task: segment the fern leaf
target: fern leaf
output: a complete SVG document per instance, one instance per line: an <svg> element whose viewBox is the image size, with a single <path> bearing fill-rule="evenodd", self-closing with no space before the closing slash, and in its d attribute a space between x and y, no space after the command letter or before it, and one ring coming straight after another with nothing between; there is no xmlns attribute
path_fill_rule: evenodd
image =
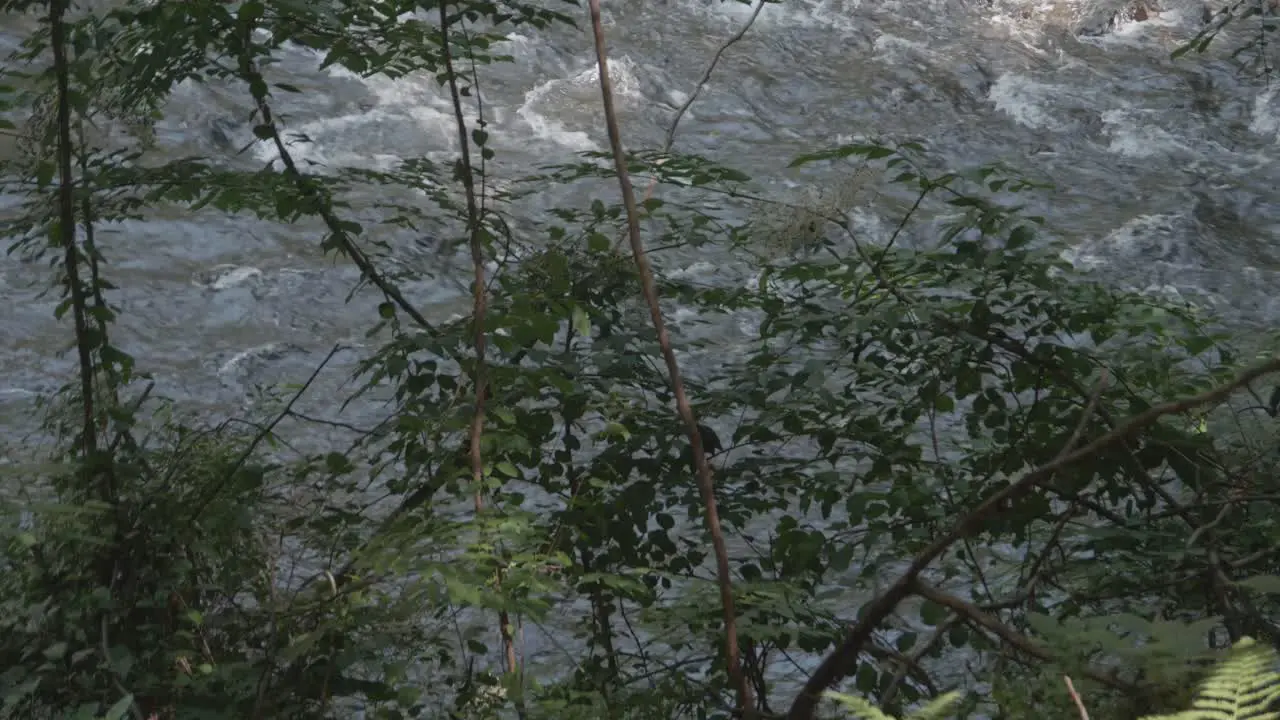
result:
<svg viewBox="0 0 1280 720"><path fill-rule="evenodd" d="M861 697L832 692L827 692L826 696L842 705L850 711L854 717L866 720L896 720L891 716L887 715L874 705ZM939 696L910 716L908 720L941 720L952 706L958 702L961 696L959 692L952 691Z"/></svg>
<svg viewBox="0 0 1280 720"><path fill-rule="evenodd" d="M961 694L955 691L942 694L912 715L910 720L941 720L961 698Z"/></svg>
<svg viewBox="0 0 1280 720"><path fill-rule="evenodd" d="M1146 716L1141 720L1280 720L1280 673L1277 668L1280 658L1272 647L1259 645L1249 638L1242 638L1233 648L1229 657L1203 682L1191 709L1170 715Z"/></svg>
<svg viewBox="0 0 1280 720"><path fill-rule="evenodd" d="M857 696L827 691L826 696L843 706L851 712L853 717L861 718L865 720L896 720L891 716L887 715L874 705L863 698Z"/></svg>

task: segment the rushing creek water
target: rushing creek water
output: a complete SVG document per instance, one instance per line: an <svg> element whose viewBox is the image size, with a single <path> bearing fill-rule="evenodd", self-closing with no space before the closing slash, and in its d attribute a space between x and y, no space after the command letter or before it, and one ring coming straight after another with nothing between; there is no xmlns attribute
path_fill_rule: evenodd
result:
<svg viewBox="0 0 1280 720"><path fill-rule="evenodd" d="M1270 292L1280 270L1280 205L1270 202L1280 176L1280 97L1263 80L1244 75L1225 57L1231 38L1206 55L1170 60L1169 53L1202 26L1203 3L1176 0L1107 22L1123 6L1024 0L967 1L785 0L765 7L744 39L729 49L676 134L676 149L700 153L749 173L767 192L834 180L840 168L783 170L796 155L859 137L886 134L922 140L952 168L1001 161L1056 186L1029 201L1073 247L1075 260L1127 285L1200 292L1238 323L1270 323L1280 309L1280 293ZM157 392L225 415L243 409L253 385L302 380L333 343L358 339L377 317L369 294L345 299L357 277L354 268L321 256L316 225L282 226L211 213L189 216L167 209L147 219L101 229L122 314L117 338L157 380ZM299 85L304 92L276 99L291 129L313 141L293 148L298 157L331 165L389 168L398 158L424 156L448 163L456 152L457 136L447 98L433 78L362 79L340 70L319 71L315 54L293 48L269 78ZM561 28L547 34L517 33L503 48L516 62L483 69L481 78L499 174L514 177L541 163L569 161L572 152L606 148L591 42L587 33ZM751 16L752 6L707 0L605 1L612 67L628 147L660 147L674 110L690 94L716 48ZM73 370L69 325L55 323L46 278L12 255L0 258L0 449L33 428L32 398L65 383ZM249 142L245 89L188 83L179 87L155 132L166 153L216 155L245 168L259 167L275 153L263 144L236 158L235 149ZM410 281L405 293L436 318L460 311L465 281ZM407 267L435 261L408 236L394 238ZM324 378L338 385L359 354L351 351ZM689 257L684 273L710 273L713 257ZM386 190L368 187L351 199L355 208ZM15 46L16 35L0 29L0 52ZM542 207L570 199L567 190L538 200ZM617 189L602 184L599 197L611 202ZM14 198L0 198L0 212L13 208Z"/></svg>
<svg viewBox="0 0 1280 720"><path fill-rule="evenodd" d="M1172 61L1168 53L1201 26L1204 7L1198 0L1170 0L1163 9L1107 24L1117 6L1044 2L939 0L926 3L792 0L765 7L744 39L729 50L677 132L675 148L704 154L749 173L768 190L831 180L840 169L784 171L794 155L858 137L888 133L922 140L952 168L1001 161L1056 186L1031 202L1077 250L1075 259L1130 285L1200 290L1241 322L1273 320L1280 296L1268 291L1280 262L1280 208L1269 201L1280 175L1276 146L1280 130L1280 101L1264 82L1244 75L1219 52ZM142 358L165 394L228 411L241 405L247 385L294 378L333 342L359 336L371 319L368 296L345 302L356 272L320 255L316 225L284 227L205 212L197 217L169 212L103 229L103 245L119 247L111 271L124 310L118 340ZM361 79L339 69L318 71L315 54L295 48L271 74L305 89L277 100L290 126L313 141L293 148L301 158L336 166L388 167L402 156L452 160L457 141L446 96L431 77ZM574 151L605 148L592 51L587 33L561 28L547 34L515 34L504 48L516 61L484 69L482 84L500 175L516 176L539 163L566 161ZM751 5L669 0L643 3L604 3L619 106L629 147L660 147L675 107L690 93L715 49L751 16ZM0 260L0 301L11 310L0 318L0 402L14 411L2 413L0 434L30 427L25 403L68 378L68 329L51 321L54 297L37 298L46 280L12 256ZM156 131L161 149L173 154L215 154L249 169L275 155L264 143L235 158L234 150L249 141L244 88L189 84L180 85ZM460 309L461 282L423 281L408 284L409 296L441 317ZM399 238L408 266L415 262L413 238ZM541 207L569 199L566 190L538 199ZM0 32L0 49L13 46L16 36ZM689 257L691 274L712 267ZM612 200L613 187L601 185L600 196Z"/></svg>

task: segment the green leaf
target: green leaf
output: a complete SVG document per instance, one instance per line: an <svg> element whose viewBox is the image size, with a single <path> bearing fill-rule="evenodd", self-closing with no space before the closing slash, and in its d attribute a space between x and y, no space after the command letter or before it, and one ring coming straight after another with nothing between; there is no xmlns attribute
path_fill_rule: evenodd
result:
<svg viewBox="0 0 1280 720"><path fill-rule="evenodd" d="M1034 233L1032 229L1025 225L1020 225L1011 232L1007 240L1006 245L1007 249L1017 249L1027 245L1034 239Z"/></svg>
<svg viewBox="0 0 1280 720"><path fill-rule="evenodd" d="M1194 356L1199 355L1211 348L1215 344L1213 339L1202 335L1198 335L1184 340L1183 344L1188 353Z"/></svg>
<svg viewBox="0 0 1280 720"><path fill-rule="evenodd" d="M54 163L50 161L45 161L38 164L36 173L37 177L37 185L40 187L46 187L51 183L56 171Z"/></svg>
<svg viewBox="0 0 1280 720"><path fill-rule="evenodd" d="M1280 594L1280 576L1273 576L1265 575L1251 577L1236 583L1238 586L1268 594Z"/></svg>
<svg viewBox="0 0 1280 720"><path fill-rule="evenodd" d="M387 301L379 304L378 309L379 316L385 319L390 319L394 317L395 313L395 307L391 302Z"/></svg>
<svg viewBox="0 0 1280 720"><path fill-rule="evenodd" d="M45 649L43 653L46 658L52 661L58 660L64 656L68 648L67 642L56 642Z"/></svg>
<svg viewBox="0 0 1280 720"><path fill-rule="evenodd" d="M946 615L946 611L944 607L931 601L926 600L922 602L920 610L920 616L923 622L932 626L937 626L943 621Z"/></svg>
<svg viewBox="0 0 1280 720"><path fill-rule="evenodd" d="M351 472L355 467L348 458L342 454L337 452L330 452L325 457L325 465L329 473L337 475Z"/></svg>
<svg viewBox="0 0 1280 720"><path fill-rule="evenodd" d="M578 306L574 306L572 313L572 325L576 333L582 337L590 338L591 334L591 324L590 319L586 311L582 308Z"/></svg>
<svg viewBox="0 0 1280 720"><path fill-rule="evenodd" d="M598 232L592 232L588 238L588 247L592 252L601 253L608 251L611 246L611 240L605 235Z"/></svg>
<svg viewBox="0 0 1280 720"><path fill-rule="evenodd" d="M124 717L133 703L134 697L131 693L116 702L107 712L104 717L104 720L119 720Z"/></svg>

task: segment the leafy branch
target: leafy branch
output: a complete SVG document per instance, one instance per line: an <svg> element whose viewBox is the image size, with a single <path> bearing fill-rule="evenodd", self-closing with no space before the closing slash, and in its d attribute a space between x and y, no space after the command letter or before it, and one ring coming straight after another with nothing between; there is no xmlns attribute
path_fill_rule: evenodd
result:
<svg viewBox="0 0 1280 720"><path fill-rule="evenodd" d="M1135 416L1111 431L1077 449L1072 449L1077 434L1064 446L1055 460L1030 471L987 499L956 522L954 528L918 554L899 578L865 607L861 617L837 648L826 657L795 698L788 712L788 720L812 720L822 693L848 674L864 644L868 641L874 629L890 615L902 601L912 594L921 573L938 557L956 543L974 533L1004 505L1050 478L1056 473L1111 448L1154 424L1163 417L1219 404L1236 391L1263 377L1280 371L1280 356L1246 370L1233 381L1193 397L1156 406Z"/></svg>

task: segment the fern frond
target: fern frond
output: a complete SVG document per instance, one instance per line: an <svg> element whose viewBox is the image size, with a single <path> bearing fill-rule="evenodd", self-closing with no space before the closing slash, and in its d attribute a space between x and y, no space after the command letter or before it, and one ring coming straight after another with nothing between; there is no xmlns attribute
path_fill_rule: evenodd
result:
<svg viewBox="0 0 1280 720"><path fill-rule="evenodd" d="M1273 648L1256 644L1251 638L1242 638L1233 648L1229 656L1202 684L1191 709L1170 715L1146 716L1141 720L1280 720L1280 672L1277 668L1280 658Z"/></svg>
<svg viewBox="0 0 1280 720"><path fill-rule="evenodd" d="M865 720L896 720L891 716L887 715L874 705L861 697L828 691L824 694L849 710L853 717L861 718Z"/></svg>
<svg viewBox="0 0 1280 720"><path fill-rule="evenodd" d="M925 706L910 716L910 720L941 720L961 698L961 693L952 691L940 695Z"/></svg>
<svg viewBox="0 0 1280 720"><path fill-rule="evenodd" d="M842 705L850 711L853 716L865 720L896 720L891 716L887 715L873 704L861 697L832 692L827 692L826 696ZM961 696L959 692L953 691L940 695L916 712L909 716L908 720L941 720L954 704L958 702Z"/></svg>

